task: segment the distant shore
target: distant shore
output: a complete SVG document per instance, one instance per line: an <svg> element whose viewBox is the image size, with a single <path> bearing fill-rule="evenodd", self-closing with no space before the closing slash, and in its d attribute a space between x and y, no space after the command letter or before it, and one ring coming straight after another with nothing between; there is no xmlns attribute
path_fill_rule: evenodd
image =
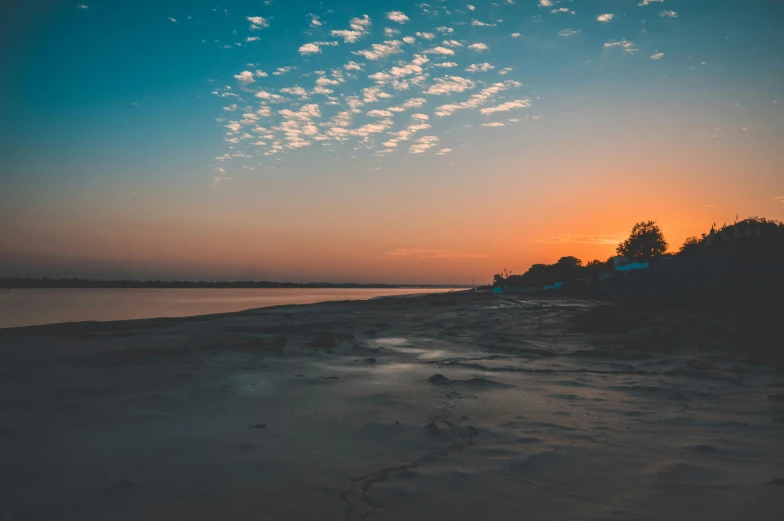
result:
<svg viewBox="0 0 784 521"><path fill-rule="evenodd" d="M189 288L219 288L223 289L246 288L289 288L322 289L334 288L355 289L436 289L455 288L465 289L474 287L470 285L450 284L396 284L374 283L353 283L307 282L303 283L291 282L257 281L178 281L150 280L141 281L133 280L101 280L70 278L6 278L0 277L0 289L62 288L72 289L86 288L127 289L133 288L156 289Z"/></svg>

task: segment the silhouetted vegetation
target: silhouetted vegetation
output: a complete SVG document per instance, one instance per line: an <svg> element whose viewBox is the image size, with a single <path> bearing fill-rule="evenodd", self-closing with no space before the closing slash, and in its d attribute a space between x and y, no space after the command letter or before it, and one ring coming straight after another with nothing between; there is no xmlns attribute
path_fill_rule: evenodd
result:
<svg viewBox="0 0 784 521"><path fill-rule="evenodd" d="M619 244L616 250L618 254L629 258L639 262L649 262L654 261L662 257L668 248L668 244L661 230L654 220L646 222L640 222L635 224L628 239Z"/></svg>

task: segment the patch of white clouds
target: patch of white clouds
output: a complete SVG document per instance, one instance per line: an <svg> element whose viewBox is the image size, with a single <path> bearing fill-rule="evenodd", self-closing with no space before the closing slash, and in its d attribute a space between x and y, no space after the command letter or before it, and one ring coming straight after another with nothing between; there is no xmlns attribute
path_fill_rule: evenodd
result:
<svg viewBox="0 0 784 521"><path fill-rule="evenodd" d="M388 19L395 22L403 24L403 23L407 23L411 19L401 11L392 11L387 13L386 14Z"/></svg>
<svg viewBox="0 0 784 521"><path fill-rule="evenodd" d="M479 42L469 45L468 48L478 52L483 52L488 50L489 46L484 43Z"/></svg>
<svg viewBox="0 0 784 521"><path fill-rule="evenodd" d="M620 40L616 40L604 43L604 48L609 48L618 47L623 49L625 53L633 54L639 50L635 46L634 42L624 39Z"/></svg>
<svg viewBox="0 0 784 521"><path fill-rule="evenodd" d="M359 51L354 51L354 54L360 55L369 60L378 60L388 56L402 52L401 48L402 42L398 40L390 40L380 44L372 44L370 49L367 49Z"/></svg>
<svg viewBox="0 0 784 521"><path fill-rule="evenodd" d="M570 29L572 28L568 28L564 29L559 32L559 36L564 37L568 37L573 36L579 33L580 31L581 30Z"/></svg>
<svg viewBox="0 0 784 521"><path fill-rule="evenodd" d="M172 17L168 17L168 20L174 23L177 23L177 20L176 19Z"/></svg>
<svg viewBox="0 0 784 521"><path fill-rule="evenodd" d="M493 69L496 67L486 62L485 63L475 64L470 65L469 67L464 70L467 72L485 72Z"/></svg>
<svg viewBox="0 0 784 521"><path fill-rule="evenodd" d="M246 17L250 24L250 30L257 30L265 28L269 26L269 20L263 17L259 16L255 16L251 17Z"/></svg>
<svg viewBox="0 0 784 521"><path fill-rule="evenodd" d="M494 27L498 24L494 23L488 23L484 22L474 19L471 23L472 26L485 27Z"/></svg>
<svg viewBox="0 0 784 521"><path fill-rule="evenodd" d="M434 33L426 32L417 32L416 35L417 36L426 40L432 40L436 37Z"/></svg>
<svg viewBox="0 0 784 521"><path fill-rule="evenodd" d="M506 102L501 104L493 107L488 107L480 109L480 113L485 114L490 114L500 112L504 112L515 109L523 108L527 108L531 105L529 99L522 99Z"/></svg>
<svg viewBox="0 0 784 521"><path fill-rule="evenodd" d="M519 38L521 35L521 33L517 32L515 32L511 34L512 39L513 38Z"/></svg>
<svg viewBox="0 0 784 521"><path fill-rule="evenodd" d="M638 4L638 6L646 6L652 3L657 2L662 2L665 0L641 0Z"/></svg>
<svg viewBox="0 0 784 521"><path fill-rule="evenodd" d="M666 17L675 18L677 17L677 13L675 11L671 10L663 10L659 13L661 17Z"/></svg>
<svg viewBox="0 0 784 521"><path fill-rule="evenodd" d="M448 95L452 93L457 93L476 88L475 87L475 83L468 79L457 76L447 76L443 78L436 78L426 91L426 94L437 95Z"/></svg>
<svg viewBox="0 0 784 521"><path fill-rule="evenodd" d="M458 110L473 109L478 108L488 102L494 96L509 89L519 87L523 84L513 80L506 81L497 83L485 88L473 95L466 101L459 103L454 103L438 106L434 114L441 117L450 115Z"/></svg>
<svg viewBox="0 0 784 521"><path fill-rule="evenodd" d="M662 58L664 55L663 51L658 53L655 53L650 56L650 58L654 60L658 60Z"/></svg>
<svg viewBox="0 0 784 521"><path fill-rule="evenodd" d="M555 14L562 13L568 13L574 15L575 11L569 9L564 7L560 7L562 8L558 8L551 10L551 13Z"/></svg>
<svg viewBox="0 0 784 521"><path fill-rule="evenodd" d="M310 25L313 27L320 26L324 25L323 24L320 20L319 16L314 14L311 14L307 15L311 18Z"/></svg>
<svg viewBox="0 0 784 521"><path fill-rule="evenodd" d="M452 56L456 52L449 48L441 46L439 46L423 51L427 54L436 54Z"/></svg>
<svg viewBox="0 0 784 521"><path fill-rule="evenodd" d="M505 125L505 123L501 122L492 122L488 123L485 123L480 126L484 127L504 127Z"/></svg>
<svg viewBox="0 0 784 521"><path fill-rule="evenodd" d="M415 140L414 144L409 147L409 154L419 154L424 153L428 150L435 147L439 141L439 138L435 136L424 136Z"/></svg>
<svg viewBox="0 0 784 521"><path fill-rule="evenodd" d="M234 75L234 78L241 83L245 84L249 84L254 82L254 74L249 71L242 71L241 73Z"/></svg>
<svg viewBox="0 0 784 521"><path fill-rule="evenodd" d="M553 4L552 0L539 0L539 6L542 7L551 7L554 5Z"/></svg>
<svg viewBox="0 0 784 521"><path fill-rule="evenodd" d="M320 42L314 42L305 44L299 47L298 51L301 55L321 53L322 51L321 46L337 46L339 42L326 42L322 41Z"/></svg>
<svg viewBox="0 0 784 521"><path fill-rule="evenodd" d="M601 14L596 17L597 21L605 23L607 23L613 20L615 16L616 15L609 13L605 13L607 14Z"/></svg>
<svg viewBox="0 0 784 521"><path fill-rule="evenodd" d="M368 34L372 25L371 19L366 14L361 17L352 18L349 23L350 29L344 30L332 30L330 35L344 39L344 43L354 43L364 36Z"/></svg>

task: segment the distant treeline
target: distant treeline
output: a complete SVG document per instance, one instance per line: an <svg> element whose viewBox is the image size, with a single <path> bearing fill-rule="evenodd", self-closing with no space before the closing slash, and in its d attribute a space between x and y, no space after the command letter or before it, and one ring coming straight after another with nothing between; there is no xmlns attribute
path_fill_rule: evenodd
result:
<svg viewBox="0 0 784 521"><path fill-rule="evenodd" d="M465 288L471 286L457 285L428 285L374 284L313 282L303 283L260 281L241 281L219 282L197 281L173 281L149 280L145 281L123 280L96 280L72 278L68 279L38 278L0 278L0 289L43 288L162 288L166 289L185 288L287 288L320 289L337 288L348 289L428 289Z"/></svg>

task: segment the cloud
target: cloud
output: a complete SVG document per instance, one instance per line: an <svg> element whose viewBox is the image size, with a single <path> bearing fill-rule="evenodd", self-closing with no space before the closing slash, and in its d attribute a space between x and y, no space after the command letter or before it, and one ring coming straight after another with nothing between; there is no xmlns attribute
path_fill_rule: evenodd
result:
<svg viewBox="0 0 784 521"><path fill-rule="evenodd" d="M273 75L278 76L283 75L295 69L295 67L291 66L288 66L284 67L279 67L274 73L273 71Z"/></svg>
<svg viewBox="0 0 784 521"><path fill-rule="evenodd" d="M247 17L247 19L251 24L250 29L255 30L262 29L269 26L269 20L259 16L253 17Z"/></svg>
<svg viewBox="0 0 784 521"><path fill-rule="evenodd" d="M241 128L241 124L237 121L230 121L229 124L225 125L225 127L230 129L230 130L234 132L238 132Z"/></svg>
<svg viewBox="0 0 784 521"><path fill-rule="evenodd" d="M525 108L530 107L530 101L527 99L520 100L516 100L503 103L497 106L480 109L481 114L490 114L498 112L503 112L519 108Z"/></svg>
<svg viewBox="0 0 784 521"><path fill-rule="evenodd" d="M361 17L352 18L349 23L350 29L348 30L334 30L330 32L332 36L343 38L344 43L353 43L359 40L363 36L369 33L369 29L373 25L368 15L365 14Z"/></svg>
<svg viewBox="0 0 784 521"><path fill-rule="evenodd" d="M78 5L77 4L77 9L89 9L89 6L82 4Z"/></svg>
<svg viewBox="0 0 784 521"><path fill-rule="evenodd" d="M242 71L242 72L234 76L235 79L244 84L249 84L254 82L254 74L249 71Z"/></svg>
<svg viewBox="0 0 784 521"><path fill-rule="evenodd" d="M308 98L308 91L300 86L294 86L292 87L281 88L280 91L281 92L292 95L301 97L302 98Z"/></svg>
<svg viewBox="0 0 784 521"><path fill-rule="evenodd" d="M578 235L568 234L560 234L536 240L537 243L552 244L589 244L616 245L625 239L626 233L622 232L613 234L598 234L594 235L582 234Z"/></svg>
<svg viewBox="0 0 784 521"><path fill-rule="evenodd" d="M310 14L308 15L311 19L310 25L313 26L319 26L323 25L318 16L314 14Z"/></svg>
<svg viewBox="0 0 784 521"><path fill-rule="evenodd" d="M665 0L643 0L637 4L639 5L637 6L646 6L654 2L662 2Z"/></svg>
<svg viewBox="0 0 784 521"><path fill-rule="evenodd" d="M400 11L392 11L387 13L386 14L388 19L395 22L403 24L411 20L404 13Z"/></svg>
<svg viewBox="0 0 784 521"><path fill-rule="evenodd" d="M364 64L360 64L353 61L350 61L342 67L347 70L352 70L361 71Z"/></svg>
<svg viewBox="0 0 784 521"><path fill-rule="evenodd" d="M502 122L492 122L490 123L485 123L480 126L484 127L502 127L506 125Z"/></svg>
<svg viewBox="0 0 784 521"><path fill-rule="evenodd" d="M784 203L784 196L778 196L773 198L776 200L780 202Z"/></svg>
<svg viewBox="0 0 784 521"><path fill-rule="evenodd" d="M484 72L496 68L487 62L479 64L473 64L468 67L464 70L467 72Z"/></svg>
<svg viewBox="0 0 784 521"><path fill-rule="evenodd" d="M432 62L431 67L442 67L449 68L456 67L458 63L452 62L441 62L439 63L433 63Z"/></svg>
<svg viewBox="0 0 784 521"><path fill-rule="evenodd" d="M457 76L447 76L443 78L436 78L426 91L427 94L440 95L446 95L455 92L463 92L475 88L475 84L470 80Z"/></svg>
<svg viewBox="0 0 784 521"><path fill-rule="evenodd" d="M505 67L498 72L499 75L505 75L512 71L513 70L512 67Z"/></svg>
<svg viewBox="0 0 784 521"><path fill-rule="evenodd" d="M428 150L436 146L439 140L439 138L435 136L424 136L417 139L409 148L409 154L420 154L424 153Z"/></svg>
<svg viewBox="0 0 784 521"><path fill-rule="evenodd" d="M213 187L225 181L233 180L235 178L233 177L221 177L215 176L217 177L213 177L211 184ZM222 170L224 169L219 169Z"/></svg>
<svg viewBox="0 0 784 521"><path fill-rule="evenodd" d="M441 105L435 110L435 115L441 117L448 116L457 110L472 109L477 108L486 103L495 95L503 91L513 88L520 87L520 83L513 80L506 80L508 81L496 83L483 89L479 92L473 95L466 101L459 103Z"/></svg>
<svg viewBox="0 0 784 521"><path fill-rule="evenodd" d="M320 47L314 43L309 43L303 45L299 47L298 52L303 55L306 54L321 53L322 51Z"/></svg>
<svg viewBox="0 0 784 521"><path fill-rule="evenodd" d="M435 34L434 33L424 32L418 32L417 31L416 36L420 37L426 40L431 40L435 38Z"/></svg>
<svg viewBox="0 0 784 521"><path fill-rule="evenodd" d="M237 110L238 109L238 105L236 104L232 104L230 105L225 107L224 106L222 110L232 112Z"/></svg>
<svg viewBox="0 0 784 521"><path fill-rule="evenodd" d="M489 27L494 27L498 24L492 23L487 23L474 19L471 23L472 26Z"/></svg>
<svg viewBox="0 0 784 521"><path fill-rule="evenodd" d="M663 10L659 13L661 17L668 17L673 18L677 17L677 13L675 11L671 10Z"/></svg>
<svg viewBox="0 0 784 521"><path fill-rule="evenodd" d="M321 112L319 106L316 104L306 104L301 107L300 110L295 112L289 109L284 109L278 112L287 119L295 119L304 121L308 121L312 119L321 117Z"/></svg>
<svg viewBox="0 0 784 521"><path fill-rule="evenodd" d="M469 4L469 5L466 6L468 10L472 10L471 11L475 10L475 6Z"/></svg>
<svg viewBox="0 0 784 521"><path fill-rule="evenodd" d="M485 254L476 254L457 252L447 250L435 249L407 248L401 248L397 249L394 249L387 253L387 257L409 258L413 257L418 258L434 258L438 259L445 258L485 258L489 256ZM452 149L442 149L447 154Z"/></svg>
<svg viewBox="0 0 784 521"><path fill-rule="evenodd" d="M413 119L419 120L423 120L424 121L429 119L429 117L427 114L417 113L416 114L412 114L411 117Z"/></svg>
<svg viewBox="0 0 784 521"><path fill-rule="evenodd" d="M442 148L444 149L440 149L436 154L437 155L442 156L452 152L452 149L450 148Z"/></svg>
<svg viewBox="0 0 784 521"><path fill-rule="evenodd" d="M260 38L255 36L250 36L252 37L248 37L244 40L247 42L251 42L260 40Z"/></svg>
<svg viewBox="0 0 784 521"><path fill-rule="evenodd" d="M581 31L568 28L564 29L559 32L559 36L563 37L567 37L575 35L579 33Z"/></svg>
<svg viewBox="0 0 784 521"><path fill-rule="evenodd" d="M388 110L382 110L377 109L369 111L366 114L371 117L392 117L394 113Z"/></svg>
<svg viewBox="0 0 784 521"><path fill-rule="evenodd" d="M172 17L168 17L168 20L174 23L177 23L177 20L176 19Z"/></svg>
<svg viewBox="0 0 784 521"><path fill-rule="evenodd" d="M427 54L437 54L453 56L456 53L451 49L445 47L439 46L437 46L437 47L429 49L425 51L423 51Z"/></svg>
<svg viewBox="0 0 784 521"><path fill-rule="evenodd" d="M549 7L553 6L553 2L550 0L539 0L539 6L542 7Z"/></svg>
<svg viewBox="0 0 784 521"><path fill-rule="evenodd" d="M389 37L395 36L400 34L400 30L387 27L384 30L385 35Z"/></svg>
<svg viewBox="0 0 784 521"><path fill-rule="evenodd" d="M488 50L489 48L486 44L479 42L480 43L475 43L468 46L468 48L474 50L478 52L482 52Z"/></svg>
<svg viewBox="0 0 784 521"><path fill-rule="evenodd" d="M650 58L654 60L658 60L662 58L664 55L664 53L660 52L661 53L656 53L651 55Z"/></svg>
<svg viewBox="0 0 784 521"><path fill-rule="evenodd" d="M638 48L634 47L634 42L628 41L624 38L623 40L606 42L604 45L605 48L619 47L623 49L627 53L633 54L633 53L637 52Z"/></svg>
<svg viewBox="0 0 784 521"><path fill-rule="evenodd" d="M515 32L511 34L512 38L519 38L521 35L521 33L517 32Z"/></svg>
<svg viewBox="0 0 784 521"><path fill-rule="evenodd" d="M376 102L380 99L385 98L389 98L394 97L389 94L382 91L380 87L369 87L362 90L364 103L371 103Z"/></svg>
<svg viewBox="0 0 784 521"><path fill-rule="evenodd" d="M382 44L372 44L371 49L367 49L359 51L354 51L354 54L362 56L370 60L377 60L388 56L394 54L402 52L400 48L403 43L395 39L390 41L386 41Z"/></svg>
<svg viewBox="0 0 784 521"><path fill-rule="evenodd" d="M448 34L454 32L454 29L450 27L446 26L441 26L436 28L436 31L440 32L442 34Z"/></svg>
<svg viewBox="0 0 784 521"><path fill-rule="evenodd" d="M255 97L262 98L260 99L265 99L273 103L281 103L289 100L282 96L262 90L255 94Z"/></svg>
<svg viewBox="0 0 784 521"><path fill-rule="evenodd" d="M614 19L615 15L610 13L606 13L608 14L602 14L596 17L596 19L600 22L607 23Z"/></svg>

